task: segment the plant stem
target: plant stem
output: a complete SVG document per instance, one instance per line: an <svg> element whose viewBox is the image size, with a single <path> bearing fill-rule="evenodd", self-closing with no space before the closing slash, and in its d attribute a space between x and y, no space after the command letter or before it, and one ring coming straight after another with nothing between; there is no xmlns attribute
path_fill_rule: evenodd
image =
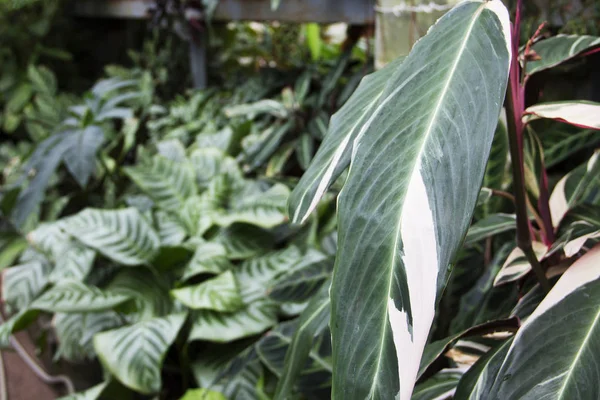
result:
<svg viewBox="0 0 600 400"><path fill-rule="evenodd" d="M520 118L521 112L517 107L523 101L517 97L521 94L515 93L515 89L520 92L520 83L510 82L508 86L507 100L506 102L510 152L512 161L512 169L515 199L515 204L517 220L517 245L524 253L530 263L535 274L540 284L544 291L549 292L550 288L550 284L533 250L530 231L530 224L527 212L527 205L528 201L525 187L522 138L522 131L523 126ZM511 81L515 79L519 79L518 68L511 68Z"/></svg>

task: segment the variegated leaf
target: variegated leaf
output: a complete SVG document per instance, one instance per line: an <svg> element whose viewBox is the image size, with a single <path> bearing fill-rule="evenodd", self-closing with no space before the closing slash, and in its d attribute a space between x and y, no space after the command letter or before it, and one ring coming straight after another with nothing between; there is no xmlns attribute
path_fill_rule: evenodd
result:
<svg viewBox="0 0 600 400"><path fill-rule="evenodd" d="M233 312L243 306L236 279L231 271L227 271L215 277L194 286L188 286L177 289L171 291L171 295L185 305L193 309L200 309L227 312Z"/></svg>

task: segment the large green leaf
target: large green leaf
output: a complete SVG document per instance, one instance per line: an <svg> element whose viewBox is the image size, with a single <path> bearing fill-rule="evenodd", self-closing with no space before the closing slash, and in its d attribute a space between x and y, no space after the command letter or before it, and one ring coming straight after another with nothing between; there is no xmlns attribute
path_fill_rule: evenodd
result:
<svg viewBox="0 0 600 400"><path fill-rule="evenodd" d="M213 391L206 389L189 389L185 394L180 400L227 400L221 393Z"/></svg>
<svg viewBox="0 0 600 400"><path fill-rule="evenodd" d="M94 338L94 348L105 367L121 382L128 387L144 394L150 394L159 392L162 386L161 375L162 364L167 351L175 339L186 318L185 314L174 314L167 317L152 319L130 326L97 334Z"/></svg>
<svg viewBox="0 0 600 400"><path fill-rule="evenodd" d="M346 103L331 119L329 130L310 166L292 193L289 203L290 209L289 213L295 223L303 222L316 207L318 203L328 188L350 164L351 152L354 141L369 118L370 114L379 102L388 81L401 63L403 59L398 59L381 70L366 76Z"/></svg>
<svg viewBox="0 0 600 400"><path fill-rule="evenodd" d="M228 312L232 312L237 310L243 305L236 279L231 271L227 271L216 277L194 286L188 286L178 289L172 290L171 293L175 298L185 305L193 309L201 309Z"/></svg>
<svg viewBox="0 0 600 400"><path fill-rule="evenodd" d="M598 37L583 35L584 36L572 35L558 35L538 42L532 46L532 50L540 57L540 60L528 61L526 72L529 75L548 69L574 58L587 50L600 46L600 38Z"/></svg>
<svg viewBox="0 0 600 400"><path fill-rule="evenodd" d="M158 211L155 215L160 243L164 246L177 246L182 244L187 235L186 227L175 215L167 213L163 211Z"/></svg>
<svg viewBox="0 0 600 400"><path fill-rule="evenodd" d="M600 140L600 132L589 129L581 129L567 124L555 122L557 123L551 123L549 128L544 129L543 133L540 138L544 149L544 158L546 167L550 168L565 160L577 152L597 144Z"/></svg>
<svg viewBox="0 0 600 400"><path fill-rule="evenodd" d="M597 265L600 260L600 247L589 252L570 267L519 330L501 365L494 383L484 388L476 398L487 399L492 395L500 399L527 398L564 399L595 399L600 397L600 373L597 367L597 355L600 350L600 272Z"/></svg>
<svg viewBox="0 0 600 400"><path fill-rule="evenodd" d="M541 118L550 119L566 123L582 128L589 129L600 130L600 103L579 100L581 101L571 101L544 103L534 105L526 109L524 115L524 120L526 122Z"/></svg>
<svg viewBox="0 0 600 400"><path fill-rule="evenodd" d="M130 297L125 295L103 291L95 287L89 286L77 281L67 281L61 283L46 291L31 304L29 308L53 312L83 312L100 311L110 309L130 299Z"/></svg>
<svg viewBox="0 0 600 400"><path fill-rule="evenodd" d="M225 342L229 342L257 334L262 332L276 324L277 320L276 315L277 308L272 304L268 302L255 302L233 313L225 313L210 311L202 311L197 314L193 321L193 325L189 337L189 341L200 340L204 340L221 343Z"/></svg>
<svg viewBox="0 0 600 400"><path fill-rule="evenodd" d="M74 216L64 219L61 225L69 234L86 245L95 249L107 257L125 265L139 265L151 261L159 247L159 237L150 225L137 209L131 208L117 210L87 209Z"/></svg>
<svg viewBox="0 0 600 400"><path fill-rule="evenodd" d="M446 280L448 267L460 245L469 225L479 192L506 87L510 57L508 13L499 0L461 3L439 20L417 44L389 81L379 103L369 116L355 142L349 175L339 198L338 251L331 290L332 304L331 322L334 368L332 397L348 399L410 399L421 357L435 313L436 299Z"/></svg>
<svg viewBox="0 0 600 400"><path fill-rule="evenodd" d="M161 156L155 156L150 165L141 165L133 167L127 167L123 169L131 179L161 208L165 210L177 212L182 208L185 200L193 195L197 192L194 169L190 163L173 161Z"/></svg>
<svg viewBox="0 0 600 400"><path fill-rule="evenodd" d="M96 254L94 250L85 247L77 243L72 243L69 247L57 261L53 270L49 276L49 281L53 283L58 283L64 280L77 280L81 281L87 277L92 268Z"/></svg>

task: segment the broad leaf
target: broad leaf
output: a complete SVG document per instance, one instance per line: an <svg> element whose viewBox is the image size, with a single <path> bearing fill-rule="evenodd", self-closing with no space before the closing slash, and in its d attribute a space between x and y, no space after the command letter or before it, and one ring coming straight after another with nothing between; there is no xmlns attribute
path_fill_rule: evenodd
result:
<svg viewBox="0 0 600 400"><path fill-rule="evenodd" d="M198 312L193 320L193 324L188 341L200 340L204 340L221 343L229 342L258 334L275 325L277 321L276 314L276 308L273 304L266 302L255 302L233 313L225 313L209 311L204 311Z"/></svg>
<svg viewBox="0 0 600 400"><path fill-rule="evenodd" d="M179 162L173 161L161 156L155 156L152 160L151 165L141 165L133 167L126 167L124 170L131 179L156 203L158 207L168 211L172 211L176 212L181 210L186 199L190 197L196 193L196 182L194 170L191 164L184 162Z"/></svg>
<svg viewBox="0 0 600 400"><path fill-rule="evenodd" d="M515 337L497 374L499 378L476 398L486 399L491 395L500 398L507 398L590 399L600 397L599 374L596 355L600 338L600 271L597 267L600 259L600 248L596 247L571 266L524 324Z"/></svg>
<svg viewBox="0 0 600 400"><path fill-rule="evenodd" d="M146 263L152 259L159 247L159 239L157 234L136 208L132 208L117 210L87 209L74 216L64 219L61 225L69 234L86 245L97 250L105 256L125 265L138 265Z"/></svg>
<svg viewBox="0 0 600 400"><path fill-rule="evenodd" d="M94 348L105 367L121 382L126 386L141 393L150 394L159 392L162 386L161 375L162 364L168 349L175 339L185 319L185 314L174 314L164 318L157 318L138 323L134 325L97 334L94 338Z"/></svg>
<svg viewBox="0 0 600 400"><path fill-rule="evenodd" d="M46 291L31 304L30 308L53 312L83 312L100 311L110 309L130 299L129 296L114 293L106 292L94 287L86 285L77 281L66 281Z"/></svg>
<svg viewBox="0 0 600 400"><path fill-rule="evenodd" d="M233 158L228 156L222 151L216 148L201 148L194 151L191 155L190 159L195 171L198 184L201 188L206 187L212 179L222 174L226 174L239 180L242 176L237 163Z"/></svg>
<svg viewBox="0 0 600 400"><path fill-rule="evenodd" d="M187 235L186 227L175 215L167 213L163 211L159 211L155 214L157 227L161 245L166 246L177 246L182 244Z"/></svg>
<svg viewBox="0 0 600 400"><path fill-rule="evenodd" d="M600 134L597 130L585 129L583 130L567 124L557 122L552 124L550 129L545 129L540 138L544 149L544 158L547 167L552 167L565 160L577 152L597 144L600 140Z"/></svg>
<svg viewBox="0 0 600 400"><path fill-rule="evenodd" d="M292 193L289 203L289 213L294 223L305 222L309 215L316 207L319 201L330 186L350 164L351 152L354 140L368 120L371 113L379 102L388 81L401 63L403 59L398 59L381 70L367 76L362 81L354 93L345 104L331 119L329 130L310 166Z"/></svg>
<svg viewBox="0 0 600 400"><path fill-rule="evenodd" d="M499 0L461 3L439 20L417 44L389 81L379 103L371 113L356 140L349 175L339 198L338 251L331 290L332 304L331 322L334 368L332 397L348 399L381 398L407 400L411 396L421 357L435 313L436 299L446 280L448 267L460 245L469 225L479 192L505 91L510 58L508 13Z"/></svg>
<svg viewBox="0 0 600 400"><path fill-rule="evenodd" d="M49 281L52 283L58 283L64 280L74 280L83 281L88 275L92 268L96 254L94 250L85 247L77 243L71 243L69 247L65 251L60 258L56 257L57 261L53 270L49 276Z"/></svg>
<svg viewBox="0 0 600 400"><path fill-rule="evenodd" d="M565 102L557 102L537 104L526 109L523 119L527 122L540 118L551 119L561 122L567 123L581 128L588 129L600 130L600 103L588 101L567 101Z"/></svg>
<svg viewBox="0 0 600 400"><path fill-rule="evenodd" d="M600 38L598 37L583 35L584 36L572 35L558 35L547 39L539 41L532 46L532 50L540 57L540 60L528 61L526 72L529 75L548 69L574 58L587 50L600 46Z"/></svg>
<svg viewBox="0 0 600 400"><path fill-rule="evenodd" d="M231 270L224 273L197 285L184 287L179 289L172 290L171 293L175 298L185 305L193 309L201 309L228 312L234 312L243 305L236 280Z"/></svg>

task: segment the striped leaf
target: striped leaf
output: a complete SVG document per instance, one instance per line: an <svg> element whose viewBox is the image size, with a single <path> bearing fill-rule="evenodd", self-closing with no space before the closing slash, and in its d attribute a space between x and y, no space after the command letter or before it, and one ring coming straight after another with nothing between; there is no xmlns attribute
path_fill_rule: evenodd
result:
<svg viewBox="0 0 600 400"><path fill-rule="evenodd" d="M540 60L532 61L528 61L526 73L529 75L548 69L570 60L588 50L600 46L600 38L598 37L583 35L584 36L574 35L558 35L547 39L539 41L532 46L532 50L540 57Z"/></svg>
<svg viewBox="0 0 600 400"><path fill-rule="evenodd" d="M493 285L498 286L521 279L531 271L531 266L525 255L521 249L517 247L511 252L498 273L495 278ZM539 242L533 242L532 244L533 250L538 260L540 260L544 258L548 251L548 247Z"/></svg>
<svg viewBox="0 0 600 400"><path fill-rule="evenodd" d="M334 367L332 397L348 399L410 399L421 357L435 313L436 301L445 283L449 265L459 248L470 223L479 192L505 92L511 55L508 13L499 0L462 2L440 19L415 46L410 54L391 76L379 102L369 115L354 143L351 165L347 180L338 200L338 249L331 290L332 312L331 323Z"/></svg>
<svg viewBox="0 0 600 400"><path fill-rule="evenodd" d="M235 224L220 231L216 239L218 243L222 244L226 251L227 258L234 260L245 259L257 256L264 253L273 247L274 243L274 239L271 233L265 230L250 225L242 224Z"/></svg>
<svg viewBox="0 0 600 400"><path fill-rule="evenodd" d="M597 350L600 344L600 271L597 267L600 259L600 248L596 247L580 259L570 267L519 330L500 365L496 380L481 389L477 399L487 399L490 395L504 399L521 398L568 399L594 399L600 397L600 373L597 367Z"/></svg>
<svg viewBox="0 0 600 400"><path fill-rule="evenodd" d="M19 265L5 269L2 273L2 298L6 305L9 306L11 311L23 310L38 296L48 283L48 277L50 269L49 265L42 261L32 261L25 264Z"/></svg>
<svg viewBox="0 0 600 400"><path fill-rule="evenodd" d="M224 343L229 342L258 334L263 332L277 323L276 313L277 309L275 305L268 302L255 302L233 313L223 313L211 311L204 311L198 312L193 320L193 324L188 341L203 340L220 343Z"/></svg>
<svg viewBox="0 0 600 400"><path fill-rule="evenodd" d="M488 162L484 176L483 187L500 190L504 190L506 185L510 180L509 157L509 152L508 135L504 115L502 115L497 125ZM493 212L498 211L499 205L499 198L492 198L482 206L486 216Z"/></svg>
<svg viewBox="0 0 600 400"><path fill-rule="evenodd" d="M462 369L457 368L455 369L446 369L442 370L435 375L424 382L416 385L411 400L441 400L449 398L455 393L458 384L465 371Z"/></svg>
<svg viewBox="0 0 600 400"><path fill-rule="evenodd" d="M72 236L87 246L93 248L107 257L121 264L134 266L149 262L154 256L159 246L159 237L150 225L136 208L132 208L117 210L86 209L74 216L62 220L61 226Z"/></svg>
<svg viewBox="0 0 600 400"><path fill-rule="evenodd" d="M182 280L186 280L197 275L207 273L214 274L218 274L232 268L233 266L227 257L227 249L220 243L207 242L199 244L192 258L186 266L183 273Z"/></svg>
<svg viewBox="0 0 600 400"><path fill-rule="evenodd" d="M53 287L45 292L30 305L30 308L51 312L66 312L64 313L101 311L111 309L129 300L129 296L103 291L95 287L86 285L81 282L75 281L65 281Z"/></svg>
<svg viewBox="0 0 600 400"><path fill-rule="evenodd" d="M172 299L168 296L169 284L169 279L161 276L149 269L143 268L129 269L121 271L110 283L106 289L111 293L121 295L133 300L132 302L133 308L130 313L134 315L134 320L139 321L167 315L172 311Z"/></svg>
<svg viewBox="0 0 600 400"><path fill-rule="evenodd" d="M523 118L525 123L531 121L538 119L550 119L569 124L586 129L600 130L600 103L580 100L581 101L570 101L546 103L537 104L526 109Z"/></svg>
<svg viewBox="0 0 600 400"><path fill-rule="evenodd" d="M49 276L49 282L54 283L59 283L64 280L75 280L82 281L87 277L91 270L96 256L96 252L77 243L72 243L69 247L57 261L53 270Z"/></svg>
<svg viewBox="0 0 600 400"><path fill-rule="evenodd" d="M197 193L195 174L192 165L186 162L179 162L173 161L161 156L155 156L150 165L141 165L133 167L125 167L124 171L156 204L160 208L164 210L176 212L182 208L185 200L193 195Z"/></svg>
<svg viewBox="0 0 600 400"><path fill-rule="evenodd" d="M241 295L245 304L249 304L254 301L262 298L266 296L266 288L268 284L274 277L283 272L288 270L301 260L302 256L301 250L293 245L283 250L268 253L264 255L245 260L235 272L235 276L239 284Z"/></svg>
<svg viewBox="0 0 600 400"><path fill-rule="evenodd" d="M204 188L208 186L209 182L219 175L225 174L238 180L242 180L242 174L236 161L232 157L228 156L222 151L215 148L211 147L197 149L192 152L190 159L195 171L197 182L200 188Z"/></svg>
<svg viewBox="0 0 600 400"><path fill-rule="evenodd" d="M114 376L127 387L144 394L150 394L159 392L162 386L161 374L162 364L168 349L175 339L186 318L185 314L174 314L167 317L148 320L126 327L96 334L94 338L94 347L102 363L110 372Z"/></svg>
<svg viewBox="0 0 600 400"><path fill-rule="evenodd" d="M159 239L162 246L177 246L183 243L184 240L187 236L187 231L185 226L175 215L167 213L163 211L158 211L155 215Z"/></svg>
<svg viewBox="0 0 600 400"><path fill-rule="evenodd" d="M351 152L355 139L379 102L388 81L401 63L403 59L398 59L382 69L363 78L359 86L345 104L331 119L328 132L310 166L292 193L289 203L289 213L294 223L304 222L315 208L322 197L330 186L350 164Z"/></svg>
<svg viewBox="0 0 600 400"><path fill-rule="evenodd" d="M226 227L234 223L245 223L268 229L281 224L287 220L285 209L289 195L289 190L285 185L277 184L265 191L259 193L247 194L243 191L237 194L231 202L230 207L217 209L215 213L212 217L215 223L221 226Z"/></svg>
<svg viewBox="0 0 600 400"><path fill-rule="evenodd" d="M63 359L72 362L79 362L95 358L96 356L92 340L94 335L99 332L116 328L122 325L122 320L116 312L111 311L96 313L56 313L52 321L58 344L54 359Z"/></svg>
<svg viewBox="0 0 600 400"><path fill-rule="evenodd" d="M507 214L497 213L489 216L483 219L478 221L469 228L465 241L465 245L473 244L481 240L494 235L516 229L516 218L514 214Z"/></svg>
<svg viewBox="0 0 600 400"><path fill-rule="evenodd" d="M314 250L310 250L303 257L301 261L289 270L280 275L272 282L268 291L270 299L280 302L294 302L299 303L307 301L317 292L322 285L331 275L333 267L333 259L326 256L322 253Z"/></svg>
<svg viewBox="0 0 600 400"><path fill-rule="evenodd" d="M178 289L172 290L170 294L185 305L193 309L201 309L228 312L232 312L238 310L243 305L236 280L232 272L228 271L216 277L194 286L188 286Z"/></svg>
<svg viewBox="0 0 600 400"><path fill-rule="evenodd" d="M17 332L26 328L37 318L39 312L35 310L31 310L26 308L22 310L15 314L5 321L0 326L0 348L4 349L11 348L10 338L14 332Z"/></svg>

